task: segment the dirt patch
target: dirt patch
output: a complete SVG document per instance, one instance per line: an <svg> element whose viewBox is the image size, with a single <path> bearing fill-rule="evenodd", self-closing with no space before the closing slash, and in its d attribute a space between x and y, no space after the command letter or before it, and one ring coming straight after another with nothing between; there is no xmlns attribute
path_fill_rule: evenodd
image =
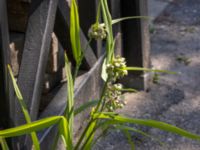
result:
<svg viewBox="0 0 200 150"><path fill-rule="evenodd" d="M120 112L132 117L139 118L146 118L164 121L200 135L200 93L199 95L200 87L200 58L200 11L195 11L200 9L200 1L196 0L173 0L171 3L159 18L155 21L154 25L155 31L152 35L151 39L152 49L151 55L153 67L159 69L165 69L178 72L178 75L168 75L160 74L157 84L153 84L149 93L141 92L134 94L125 93L125 97L128 103L126 107L120 111ZM157 138L166 144L161 145L154 140L142 136L133 132L132 137L136 145L136 150L196 150L200 149L200 143L196 141L191 140L169 133L153 129L142 127L138 128ZM94 149L97 150L119 150L123 149L126 150L130 149L125 137L121 132L117 131L117 132L112 131L104 138L98 142Z"/></svg>

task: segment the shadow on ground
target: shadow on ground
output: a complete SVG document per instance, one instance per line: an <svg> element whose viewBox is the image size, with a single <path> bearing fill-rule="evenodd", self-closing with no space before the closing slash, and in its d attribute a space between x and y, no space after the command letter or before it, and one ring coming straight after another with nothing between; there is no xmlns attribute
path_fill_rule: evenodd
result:
<svg viewBox="0 0 200 150"><path fill-rule="evenodd" d="M157 18L154 24L155 31L152 35L151 39L152 49L152 64L155 69L165 69L178 72L178 75L167 75L161 74L157 84L153 84L149 92L140 92L135 94L125 93L125 98L127 101L127 106L123 109L120 112L132 117L141 118L145 118L159 120L178 126L194 133L200 134L200 90L200 44L200 10L200 1L196 0L173 0L163 13ZM190 140L179 136L154 129L139 127L139 128L166 143L162 146L153 140L137 134L132 134L132 137L136 144L136 150L196 150L200 149L200 142ZM101 141L100 141L94 149L115 150L125 150L130 148L123 134L119 132L111 132Z"/></svg>

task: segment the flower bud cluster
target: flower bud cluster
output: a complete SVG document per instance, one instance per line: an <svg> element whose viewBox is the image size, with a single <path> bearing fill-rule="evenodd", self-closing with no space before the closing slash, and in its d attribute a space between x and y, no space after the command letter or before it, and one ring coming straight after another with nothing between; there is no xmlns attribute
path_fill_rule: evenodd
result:
<svg viewBox="0 0 200 150"><path fill-rule="evenodd" d="M114 58L111 64L108 64L106 70L108 74L113 80L113 81L117 81L116 80L121 78L127 75L128 74L127 70L123 69L126 68L126 63L125 58L124 58L120 56L116 56L116 58Z"/></svg>
<svg viewBox="0 0 200 150"><path fill-rule="evenodd" d="M94 39L97 40L102 40L106 38L107 36L107 32L105 26L100 24L93 24L89 30L88 35L89 37Z"/></svg>
<svg viewBox="0 0 200 150"><path fill-rule="evenodd" d="M108 83L108 87L107 91L105 95L106 105L106 109L107 107L108 111L115 111L116 109L123 108L123 107L125 104L125 103L122 99L122 91L121 93L122 88L122 84L116 84Z"/></svg>

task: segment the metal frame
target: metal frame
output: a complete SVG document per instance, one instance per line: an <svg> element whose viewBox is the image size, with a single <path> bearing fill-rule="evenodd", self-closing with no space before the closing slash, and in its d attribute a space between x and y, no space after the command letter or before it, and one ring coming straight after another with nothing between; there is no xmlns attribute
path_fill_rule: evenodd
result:
<svg viewBox="0 0 200 150"><path fill-rule="evenodd" d="M1 0L0 3L0 125L1 129L3 127L5 128L9 126L9 120L8 120L10 112L9 113L10 108L9 103L10 105L9 98L10 98L9 91L9 82L7 70L7 64L9 64L9 37L8 30L7 15L6 4L6 0Z"/></svg>
<svg viewBox="0 0 200 150"><path fill-rule="evenodd" d="M69 3L65 0L35 0L31 2L31 8L29 16L25 39L23 54L18 79L18 84L22 93L31 115L32 120L35 120L49 116L58 115L62 115L66 105L66 96L67 87L66 83L55 89L55 93L54 97L43 112L39 114L39 109L42 87L44 81L44 77L51 41L51 35L54 31L57 37L59 42L62 46L63 50L67 51L71 61L73 62L71 51L71 47L69 35ZM117 44L116 49L119 49L118 54L123 54L127 59L128 65L143 67L149 67L149 49L148 22L144 20L135 20L133 21L127 21L114 27L114 32L117 39ZM0 83L0 96L1 99L0 104L7 104L4 108L6 113L0 113L1 116L4 116L11 113L9 122L16 126L25 123L24 117L13 93L11 86L9 90L8 78L6 66L9 62L9 38L5 5L6 0L0 1L0 46L1 50L0 57ZM78 77L75 86L75 92L76 106L79 106L86 101L90 99L98 98L101 90L103 81L102 81L100 76L101 70L101 65L104 57L103 52L102 43L98 41L97 43L93 43L85 52L84 65L81 67L88 72ZM147 0L137 0L129 1L111 0L110 3L111 12L114 17L138 15L147 15ZM95 22L96 6L97 6L96 1L86 0L84 2L80 0L79 3L81 26L82 26L81 35L81 43L84 48L88 42L88 39L86 35L90 24ZM55 126L38 133L42 149L50 149L51 144L56 130ZM143 72L138 73L130 73L129 77L123 81L126 85L127 81L132 84L133 84L133 78L140 78L134 87L138 87L145 90L148 86L148 81L145 77L140 77ZM20 146L26 149L30 149L31 142L28 136L18 138L14 139L14 148L19 141ZM77 116L75 120L76 121L75 132L78 133L81 129L82 123L89 112L85 112ZM89 14L87 18L86 18L83 13ZM3 117L1 117L0 121L3 122ZM119 13L119 9L121 9L121 13ZM133 85L128 84L129 87Z"/></svg>

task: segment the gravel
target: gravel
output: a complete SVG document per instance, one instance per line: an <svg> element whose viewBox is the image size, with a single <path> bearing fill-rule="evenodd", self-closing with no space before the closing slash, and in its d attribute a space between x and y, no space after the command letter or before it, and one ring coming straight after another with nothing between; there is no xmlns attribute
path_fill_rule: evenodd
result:
<svg viewBox="0 0 200 150"><path fill-rule="evenodd" d="M199 95L200 87L200 41L200 11L195 11L200 9L200 1L196 0L173 0L164 12L158 17L154 23L155 32L151 36L152 50L151 54L152 64L154 68L171 70L179 73L176 75L171 75L161 74L157 84L152 84L151 90L148 92L139 92L135 94L128 93L124 95L127 102L125 108L118 111L131 117L140 118L145 118L158 120L166 122L200 135L200 93ZM200 150L200 142L184 138L180 136L155 129L135 126L153 136L164 142L164 145L159 144L159 142L140 135L135 133L131 134L136 146L136 150ZM102 150L100 149L109 150L127 150L131 149L126 139L122 133L118 131L110 131L107 136L101 139L94 148L94 150Z"/></svg>

